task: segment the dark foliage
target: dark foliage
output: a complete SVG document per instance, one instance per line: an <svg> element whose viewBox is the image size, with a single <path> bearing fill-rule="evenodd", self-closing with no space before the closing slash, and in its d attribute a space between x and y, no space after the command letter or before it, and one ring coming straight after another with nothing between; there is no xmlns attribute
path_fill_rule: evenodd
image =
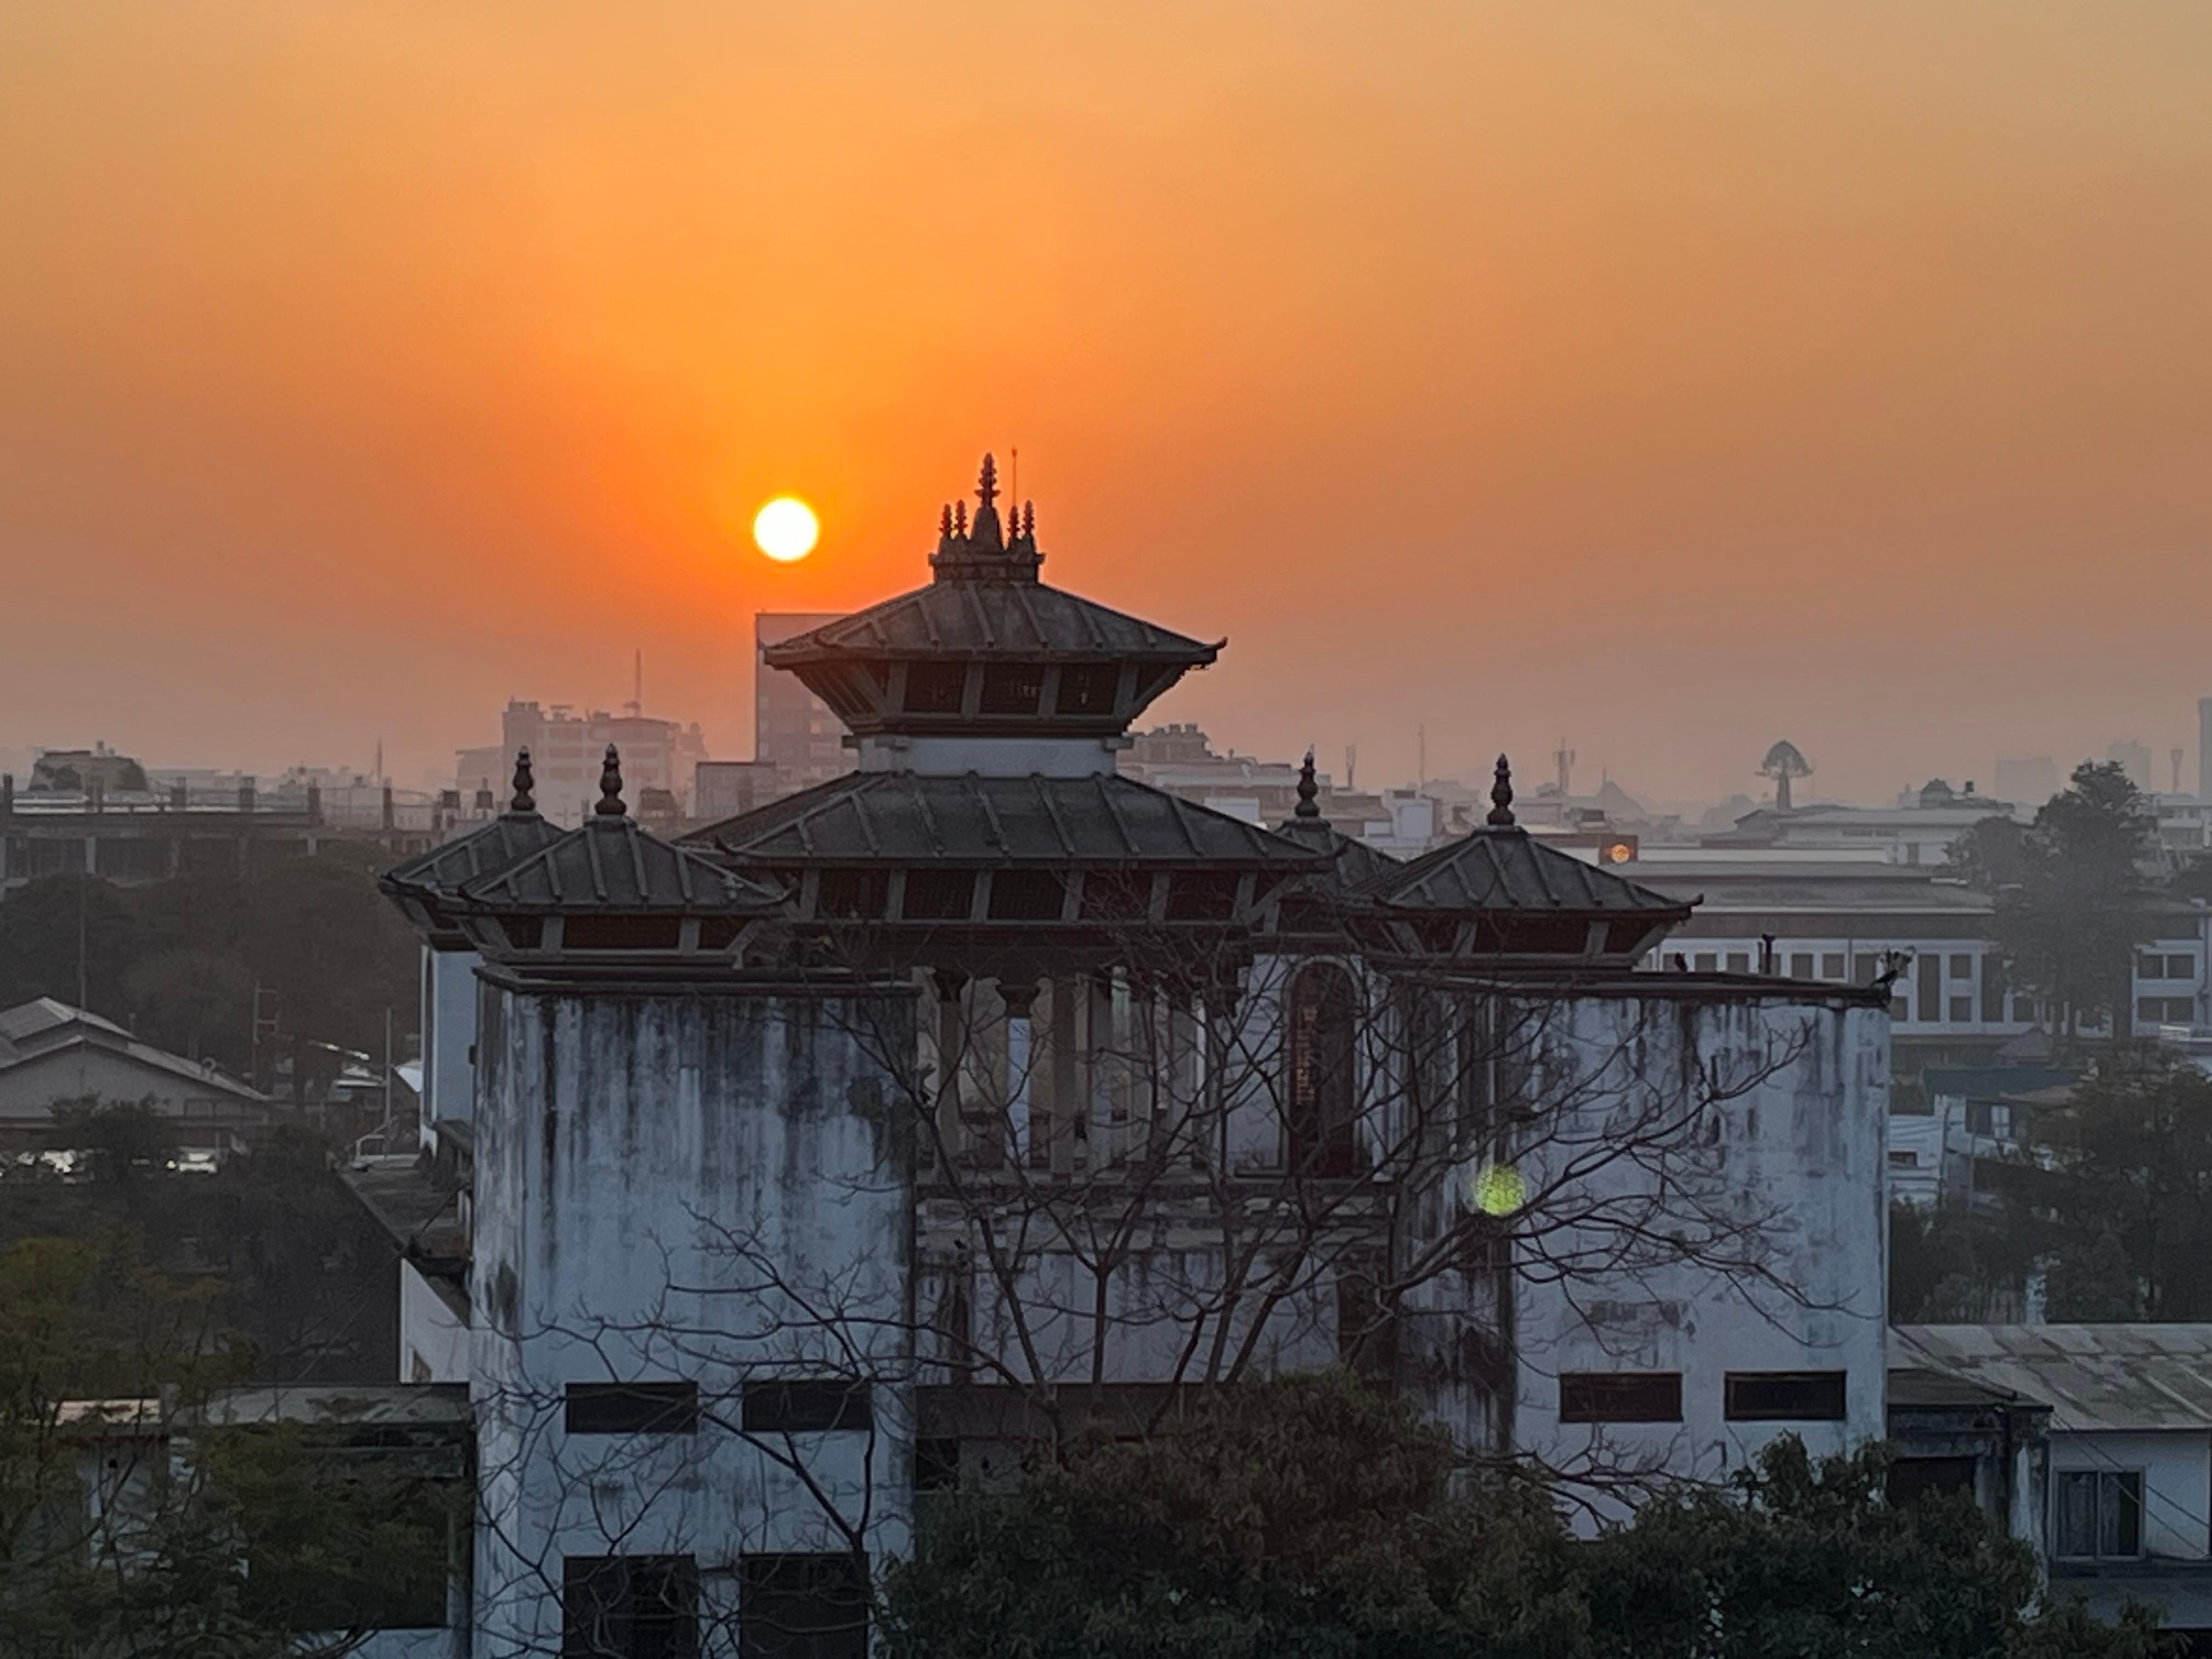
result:
<svg viewBox="0 0 2212 1659"><path fill-rule="evenodd" d="M1340 1375L1238 1388L1170 1438L1103 1448L1003 1494L958 1494L925 1528L917 1554L887 1584L886 1652L901 1659L1017 1659L1044 1655L1135 1659L1160 1656L1465 1656L1467 1659L2141 1659L2166 1650L2146 1622L2102 1628L2069 1606L2037 1611L2033 1559L1961 1496L1888 1506L1879 1451L1816 1463L1786 1439L1729 1485L1649 1504L1631 1524L1578 1541L1540 1485L1462 1466L1443 1435Z"/></svg>

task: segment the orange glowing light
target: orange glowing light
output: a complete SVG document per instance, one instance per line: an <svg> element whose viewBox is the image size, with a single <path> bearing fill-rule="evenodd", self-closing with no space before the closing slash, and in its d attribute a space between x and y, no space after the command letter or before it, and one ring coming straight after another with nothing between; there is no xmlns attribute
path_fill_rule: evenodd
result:
<svg viewBox="0 0 2212 1659"><path fill-rule="evenodd" d="M793 496L780 496L762 506L753 521L753 537L760 550L771 559L783 563L804 559L816 546L820 531L816 514L804 501Z"/></svg>

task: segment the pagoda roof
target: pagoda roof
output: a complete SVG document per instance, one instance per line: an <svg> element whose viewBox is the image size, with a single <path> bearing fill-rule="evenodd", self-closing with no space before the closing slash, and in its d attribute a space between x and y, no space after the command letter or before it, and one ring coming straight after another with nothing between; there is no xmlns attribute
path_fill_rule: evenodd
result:
<svg viewBox="0 0 2212 1659"><path fill-rule="evenodd" d="M480 877L461 889L460 899L472 908L559 912L698 912L763 911L779 904L780 896L684 848L662 841L626 817L597 817L509 867Z"/></svg>
<svg viewBox="0 0 2212 1659"><path fill-rule="evenodd" d="M765 647L764 660L781 669L830 658L852 656L965 658L977 656L1080 658L1148 660L1194 666L1212 663L1226 641L1202 642L1034 580L939 581L892 598L842 619Z"/></svg>
<svg viewBox="0 0 2212 1659"><path fill-rule="evenodd" d="M468 833L386 871L380 880L387 890L406 889L434 898L452 898L471 881L514 866L568 833L533 811L509 811Z"/></svg>
<svg viewBox="0 0 2212 1659"><path fill-rule="evenodd" d="M1267 866L1291 872L1322 867L1326 854L1238 818L1189 803L1118 775L990 776L883 771L854 773L692 834L690 844L713 844L731 858L769 867L826 864L905 865L928 862L982 866L1012 863Z"/></svg>
<svg viewBox="0 0 2212 1659"><path fill-rule="evenodd" d="M1565 853L1517 827L1483 827L1371 879L1361 890L1361 896L1389 908L1451 912L1528 910L1581 914L1638 913L1686 918L1692 907Z"/></svg>

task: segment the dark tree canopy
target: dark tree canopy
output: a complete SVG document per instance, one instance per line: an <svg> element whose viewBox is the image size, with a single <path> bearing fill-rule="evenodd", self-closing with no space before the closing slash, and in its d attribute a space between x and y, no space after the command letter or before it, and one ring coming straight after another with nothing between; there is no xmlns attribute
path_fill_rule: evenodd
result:
<svg viewBox="0 0 2212 1659"><path fill-rule="evenodd" d="M1650 1504L1632 1524L1577 1541L1540 1485L1462 1464L1446 1438L1406 1408L1339 1375L1248 1385L1228 1392L1176 1435L1146 1443L1106 1446L1001 1494L960 1493L925 1522L917 1554L887 1585L886 1652L900 1659L1308 1656L1492 1659L2136 1659L2166 1650L2148 1623L2103 1628L2066 1605L2038 1612L2035 1563L1961 1494L1890 1506L1881 1497L1887 1462L1878 1450L1816 1463L1790 1438L1729 1485Z"/></svg>

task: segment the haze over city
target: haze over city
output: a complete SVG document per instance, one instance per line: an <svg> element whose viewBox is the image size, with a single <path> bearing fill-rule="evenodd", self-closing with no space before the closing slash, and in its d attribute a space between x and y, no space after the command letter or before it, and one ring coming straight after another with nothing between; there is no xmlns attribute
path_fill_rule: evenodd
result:
<svg viewBox="0 0 2212 1659"><path fill-rule="evenodd" d="M752 612L848 611L905 582L980 450L1015 451L1052 580L1230 648L1157 710L1249 753L1360 750L1363 781L1441 775L1572 742L1583 762L1662 800L1726 797L1782 736L1814 757L1824 796L1881 799L1930 775L1986 778L1998 755L2101 756L2116 738L2191 750L2212 568L2212 12L2201 6L1634 7L933 9L854 3L793 9L13 7L0 21L0 528L15 625L0 665L0 749L107 744L175 766L387 765L412 783L492 738L509 696L615 707L641 648L650 711L702 724L715 756L748 752ZM752 513L787 492L820 512L819 547L785 566L753 548Z"/></svg>

